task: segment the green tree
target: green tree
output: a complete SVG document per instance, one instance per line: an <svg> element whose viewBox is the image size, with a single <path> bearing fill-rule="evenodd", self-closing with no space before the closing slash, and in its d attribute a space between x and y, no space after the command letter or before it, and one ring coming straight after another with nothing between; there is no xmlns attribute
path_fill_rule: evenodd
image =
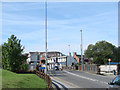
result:
<svg viewBox="0 0 120 90"><path fill-rule="evenodd" d="M120 62L120 47L117 48L117 46L114 50L114 54L116 62Z"/></svg>
<svg viewBox="0 0 120 90"><path fill-rule="evenodd" d="M21 44L21 40L17 39L17 37L13 35L12 34L10 38L8 38L8 42L3 44L2 47L2 63L3 69L5 69L13 71L19 71L23 65L23 63L24 65L27 58L26 56L22 54L22 53L24 49L24 48Z"/></svg>
<svg viewBox="0 0 120 90"><path fill-rule="evenodd" d="M92 54L94 45L93 44L89 44L91 45L88 45L87 50L85 50L85 53L84 53L86 57L90 58L93 57L93 52Z"/></svg>
<svg viewBox="0 0 120 90"><path fill-rule="evenodd" d="M0 68L2 68L2 46L0 46Z"/></svg>
<svg viewBox="0 0 120 90"><path fill-rule="evenodd" d="M100 41L98 42L94 45L89 45L86 51L85 50L85 54L88 58L93 57L93 63L98 64L107 64L108 62L109 57L112 61L114 61L116 60L116 55L115 57L116 53L115 55L116 50L117 50L115 46L110 43L106 41Z"/></svg>
<svg viewBox="0 0 120 90"><path fill-rule="evenodd" d="M118 48L118 59L120 63L120 45Z"/></svg>

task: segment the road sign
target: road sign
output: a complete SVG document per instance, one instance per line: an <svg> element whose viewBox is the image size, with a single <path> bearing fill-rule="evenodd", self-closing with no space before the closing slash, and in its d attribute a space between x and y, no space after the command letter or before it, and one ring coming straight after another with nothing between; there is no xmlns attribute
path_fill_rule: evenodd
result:
<svg viewBox="0 0 120 90"><path fill-rule="evenodd" d="M111 59L110 58L108 59L109 63L109 75L110 73L110 63Z"/></svg>
<svg viewBox="0 0 120 90"><path fill-rule="evenodd" d="M45 69L45 67L39 67L39 69Z"/></svg>
<svg viewBox="0 0 120 90"><path fill-rule="evenodd" d="M108 59L109 63L111 60L112 59Z"/></svg>

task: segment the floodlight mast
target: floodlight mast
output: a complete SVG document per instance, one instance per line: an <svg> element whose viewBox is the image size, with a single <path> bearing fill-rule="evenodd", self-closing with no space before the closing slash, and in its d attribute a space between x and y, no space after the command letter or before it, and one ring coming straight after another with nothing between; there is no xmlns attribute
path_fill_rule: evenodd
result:
<svg viewBox="0 0 120 90"><path fill-rule="evenodd" d="M45 0L45 67L46 65L45 69L45 73L47 73L47 1Z"/></svg>
<svg viewBox="0 0 120 90"><path fill-rule="evenodd" d="M81 34L81 71L85 70L83 68L83 58L82 49L83 51L82 44L82 30L80 30Z"/></svg>

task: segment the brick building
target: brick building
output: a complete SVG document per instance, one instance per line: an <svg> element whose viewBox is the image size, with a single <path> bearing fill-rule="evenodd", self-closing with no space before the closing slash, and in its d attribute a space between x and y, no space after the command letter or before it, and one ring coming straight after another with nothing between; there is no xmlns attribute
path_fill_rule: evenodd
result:
<svg viewBox="0 0 120 90"><path fill-rule="evenodd" d="M81 63L81 55L78 55L75 51L73 54L74 59L78 62L76 63ZM87 57L86 59L84 54L83 57L83 63L90 64L91 62Z"/></svg>

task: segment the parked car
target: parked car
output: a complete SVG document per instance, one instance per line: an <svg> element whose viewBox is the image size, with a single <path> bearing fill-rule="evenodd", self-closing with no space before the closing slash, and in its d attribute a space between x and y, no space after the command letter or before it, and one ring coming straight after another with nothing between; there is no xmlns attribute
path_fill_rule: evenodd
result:
<svg viewBox="0 0 120 90"><path fill-rule="evenodd" d="M57 66L54 67L55 70L59 70L59 67Z"/></svg>
<svg viewBox="0 0 120 90"><path fill-rule="evenodd" d="M106 89L109 90L120 90L120 75L116 76L112 81L113 82L108 83L109 85L110 86Z"/></svg>

